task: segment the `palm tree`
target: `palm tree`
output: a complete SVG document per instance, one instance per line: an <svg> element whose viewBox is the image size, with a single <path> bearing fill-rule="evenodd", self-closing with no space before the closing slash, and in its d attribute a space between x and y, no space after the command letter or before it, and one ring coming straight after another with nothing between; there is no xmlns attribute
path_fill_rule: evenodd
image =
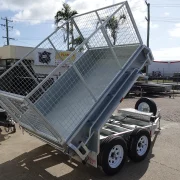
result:
<svg viewBox="0 0 180 180"><path fill-rule="evenodd" d="M73 40L73 43L75 46L76 47L82 43L83 41L82 37L80 36L79 36Z"/></svg>
<svg viewBox="0 0 180 180"><path fill-rule="evenodd" d="M73 16L78 13L77 12L76 10L71 10L71 8L67 3L63 3L63 8L61 10L56 13L55 18L55 25L58 26L59 22L64 22L68 20ZM73 24L71 21L69 24L69 21L66 25L66 28L61 28L65 31L66 35L66 38L64 35L64 39L65 43L67 40L67 50L71 49L69 47L70 42L69 44L69 34L71 34L72 41L74 39L73 30ZM73 43L72 46L73 48Z"/></svg>
<svg viewBox="0 0 180 180"><path fill-rule="evenodd" d="M75 48L79 46L83 41L83 38L80 36L79 36L73 40L72 44L74 44ZM80 51L79 49L80 52L84 50L84 45L81 49L80 47Z"/></svg>
<svg viewBox="0 0 180 180"><path fill-rule="evenodd" d="M119 18L115 17L116 16L111 17L109 21L106 23L105 28L110 31L111 35L111 36L113 39L113 45L115 45L117 40L117 35L119 27L120 21L121 20L123 19L124 20L126 19L126 17L123 13L123 15L120 15ZM101 19L102 22L107 21L105 20L109 17L108 16L105 18ZM124 23L124 21L123 21L120 23ZM97 27L99 23L98 21L97 25Z"/></svg>

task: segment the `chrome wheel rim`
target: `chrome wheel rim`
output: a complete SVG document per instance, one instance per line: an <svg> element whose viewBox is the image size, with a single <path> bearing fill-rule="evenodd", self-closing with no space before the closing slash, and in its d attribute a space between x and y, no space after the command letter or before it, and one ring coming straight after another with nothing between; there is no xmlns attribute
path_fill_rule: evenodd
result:
<svg viewBox="0 0 180 180"><path fill-rule="evenodd" d="M139 156L143 156L146 152L148 148L148 138L145 136L141 136L139 139L138 143L137 144L137 153Z"/></svg>
<svg viewBox="0 0 180 180"><path fill-rule="evenodd" d="M124 153L123 147L120 145L115 145L111 150L109 154L108 161L109 166L112 168L117 168L121 163L123 159Z"/></svg>
<svg viewBox="0 0 180 180"><path fill-rule="evenodd" d="M150 112L150 107L147 103L143 102L139 104L138 109L139 111L146 112Z"/></svg>

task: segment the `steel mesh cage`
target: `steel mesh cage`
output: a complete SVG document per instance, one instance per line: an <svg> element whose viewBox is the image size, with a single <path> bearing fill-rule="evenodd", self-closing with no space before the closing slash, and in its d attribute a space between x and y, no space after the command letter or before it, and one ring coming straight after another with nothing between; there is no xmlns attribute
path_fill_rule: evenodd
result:
<svg viewBox="0 0 180 180"><path fill-rule="evenodd" d="M26 127L52 139L54 141L65 142L76 128L81 124L84 118L91 110L103 95L119 72L122 71L130 58L142 44L142 42L127 2L123 2L116 5L111 6L80 15L75 16L63 24L29 53L3 74L0 78L1 85L0 86L0 104L6 109L8 109L18 122L27 125ZM43 52L42 56L51 56L51 59L56 59L60 56L58 52L72 48L68 57L59 64L54 65L51 72L44 79L40 79L37 74L35 66L32 66L32 59L29 59L29 54L36 52ZM64 34L66 30L66 25L70 23L73 28L73 36L69 45L64 42ZM81 39L81 42L73 45L73 39ZM72 60L75 55L77 60ZM43 63L49 64L48 60Z"/></svg>

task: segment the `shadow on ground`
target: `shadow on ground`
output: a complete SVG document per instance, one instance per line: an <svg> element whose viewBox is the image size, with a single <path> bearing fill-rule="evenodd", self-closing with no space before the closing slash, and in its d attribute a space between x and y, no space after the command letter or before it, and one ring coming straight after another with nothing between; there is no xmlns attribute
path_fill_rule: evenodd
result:
<svg viewBox="0 0 180 180"><path fill-rule="evenodd" d="M156 140L158 134L156 134L152 142L152 145L148 157L143 161L139 163L134 163L128 160L122 170L117 175L110 177L106 176L98 169L91 167L87 167L81 164L76 162L71 164L68 159L68 157L54 149L48 145L44 145L37 148L33 150L23 154L15 158L0 165L0 180L25 180L23 179L30 180L40 180L44 179L49 180L69 180L73 179L82 180L109 179L113 180L117 179L132 180L138 180L144 175L148 168L150 160L154 156L152 153L152 149Z"/></svg>
<svg viewBox="0 0 180 180"><path fill-rule="evenodd" d="M7 134L2 134L2 129L0 127L0 144L1 146L1 142L4 141L9 138L9 135Z"/></svg>

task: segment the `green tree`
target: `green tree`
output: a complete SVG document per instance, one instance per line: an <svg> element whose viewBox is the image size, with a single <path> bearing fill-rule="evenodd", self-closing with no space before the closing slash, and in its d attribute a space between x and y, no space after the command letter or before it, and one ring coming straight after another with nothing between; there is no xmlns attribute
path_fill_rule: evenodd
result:
<svg viewBox="0 0 180 180"><path fill-rule="evenodd" d="M78 13L77 12L76 10L71 10L71 8L67 3L63 3L63 8L59 11L56 13L55 18L55 24L57 27L59 23L62 22L62 23L68 20L73 16ZM73 30L73 24L72 22L68 22L67 24L66 22L66 27L62 29L64 30L66 35L65 34L64 39L65 43L67 40L67 50L71 49L70 48L69 45L71 44L69 43L70 41L69 35L71 34L72 43L74 39ZM73 47L73 42L72 44L72 49Z"/></svg>
<svg viewBox="0 0 180 180"><path fill-rule="evenodd" d="M75 46L76 47L82 43L83 41L83 40L80 36L76 38L75 38L73 43Z"/></svg>
<svg viewBox="0 0 180 180"><path fill-rule="evenodd" d="M117 40L117 34L119 29L120 21L122 22L120 23L124 23L124 22L126 18L127 17L123 14L124 15L120 15L119 18L114 16L110 18L110 19L106 24L105 26L106 30L109 30L112 38L113 38L113 45L115 45ZM101 19L102 22L107 21L105 20L109 17L108 16L105 18ZM98 21L97 25L97 27L99 23ZM121 21L122 20L124 21Z"/></svg>
<svg viewBox="0 0 180 180"><path fill-rule="evenodd" d="M75 46L71 48L73 49L71 50L73 50L83 42L83 38L80 36L76 37L78 38L73 39L73 41L69 44L73 44ZM84 50L84 47L81 47L83 48L80 48L79 52L80 50L80 52Z"/></svg>

